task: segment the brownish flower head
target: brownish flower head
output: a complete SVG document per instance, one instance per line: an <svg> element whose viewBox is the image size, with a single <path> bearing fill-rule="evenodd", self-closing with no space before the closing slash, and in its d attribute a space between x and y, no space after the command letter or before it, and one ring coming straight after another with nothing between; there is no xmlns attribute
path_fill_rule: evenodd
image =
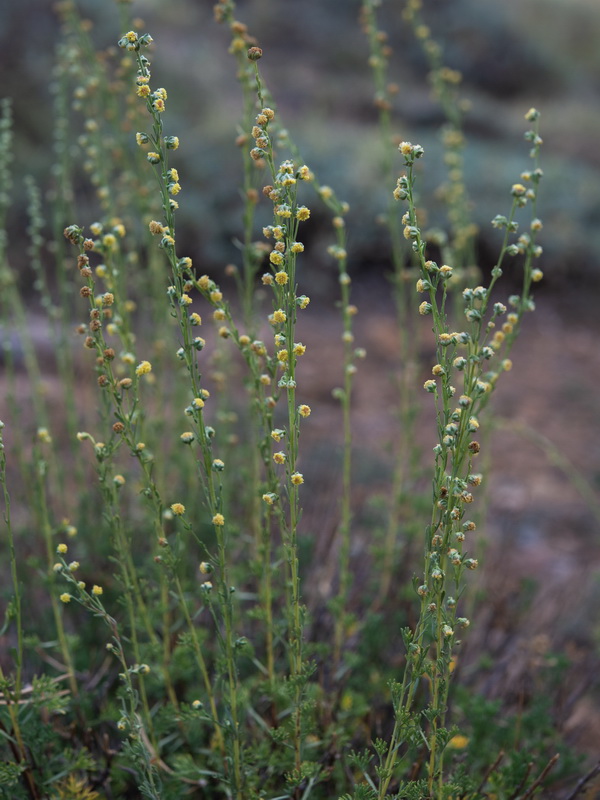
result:
<svg viewBox="0 0 600 800"><path fill-rule="evenodd" d="M65 237L73 244L78 244L81 236L80 230L75 226L67 226L63 232Z"/></svg>

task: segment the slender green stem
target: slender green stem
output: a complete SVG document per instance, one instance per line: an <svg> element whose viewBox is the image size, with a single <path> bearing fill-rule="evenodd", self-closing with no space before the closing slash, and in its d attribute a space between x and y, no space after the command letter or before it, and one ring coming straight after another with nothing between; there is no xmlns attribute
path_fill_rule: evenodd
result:
<svg viewBox="0 0 600 800"><path fill-rule="evenodd" d="M56 561L56 552L52 536L52 527L50 523L45 482L46 478L47 464L37 446L34 451L34 489L36 501L35 508L38 519L38 524L43 536L46 552L46 559L50 592L50 600L61 653L67 671L70 688L75 698L80 694L77 682L70 648L66 636L63 619L59 606L59 602L54 589L56 585L56 574L54 568Z"/></svg>

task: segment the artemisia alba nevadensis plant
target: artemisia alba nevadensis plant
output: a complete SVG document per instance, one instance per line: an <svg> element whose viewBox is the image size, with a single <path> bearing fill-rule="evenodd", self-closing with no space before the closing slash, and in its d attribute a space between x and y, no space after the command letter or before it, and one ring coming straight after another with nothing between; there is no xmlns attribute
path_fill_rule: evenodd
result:
<svg viewBox="0 0 600 800"><path fill-rule="evenodd" d="M14 678L0 670L1 718L14 760L0 774L0 789L19 783L26 797L95 800L101 790L162 800L199 795L218 800L390 799L479 800L482 776L463 775L449 753L468 748L468 737L447 722L451 677L461 639L469 625L465 593L476 562L473 509L486 476L479 464L484 413L497 382L511 367L511 351L539 279L537 193L540 182L538 112L527 112L533 166L512 186L510 210L492 221L504 238L487 287L472 279L474 229L468 221L458 73L445 67L416 0L409 0L403 12L428 58L435 98L448 117L442 140L448 172L449 238L427 232L417 204L419 145L400 143L404 169L392 193L399 137L392 146L393 100L400 90L389 78L391 48L378 20L378 0L361 3L381 137L382 185L390 198L385 220L390 239L403 371L399 415L403 430L382 554L372 571L379 590L363 592L351 558L353 498L351 400L360 348L354 346L346 203L306 165L258 68L263 53L230 0L219 0L214 17L228 27L244 101L236 142L242 155L239 263L224 268L237 287L235 299L179 248L177 209L186 188L177 135L168 128L168 90L155 86L147 54L151 36L130 30L118 41L125 57L112 72L108 59L95 59L88 28L72 3L60 3L68 43L57 79L57 185L63 193L54 216L62 218L71 202L68 89L70 76L90 63L89 76L73 92L73 110L82 116L81 152L102 216L85 228L69 224L63 233L77 251L79 301L88 317L77 329L95 364L99 419L79 432L79 465L90 455L98 486L82 495L81 531L65 516L54 519L73 478L58 457L35 349L23 344L37 422L27 464L23 446L18 464L31 481L35 523L44 547L39 568L51 597L53 663L60 665L65 688L52 697L57 715L73 704L73 730L82 731L81 753L48 782L32 758L24 658L24 613L2 429L0 463L14 598L6 618L16 624ZM336 578L316 626L307 612L304 576L310 568L300 522L311 471L300 441L313 412L303 393L303 362L314 357L298 333L298 320L310 305L304 275L306 231L318 215L309 193L324 205L336 238L326 250L337 270L341 319L337 398L341 403L341 487L335 526ZM410 396L417 367L412 327L430 321L436 353L424 388L434 407L436 437L431 502L418 494L416 443L410 435L418 405ZM403 609L388 609L401 549L421 524L425 550L413 585L419 613L410 627ZM42 261L42 195L29 180L30 256L46 314L65 315L73 287L54 308ZM80 609L98 620L103 666L90 675L71 627ZM235 395L234 378L214 377L214 348L203 318L211 318L219 347L242 365L245 390ZM393 652L381 667L368 651L375 627L390 649L390 624L402 629L405 652ZM502 273L516 256L523 265L522 290L502 303L497 297ZM245 436L228 449L220 403L240 411ZM25 307L5 270L5 302L20 327L26 326ZM0 172L8 177L10 112L5 108L0 133ZM15 420L17 367L7 348ZM70 397L68 429L78 421L77 401ZM96 704L93 688L106 677L106 691ZM499 765L491 757L481 785L485 783ZM120 2L120 20L129 26L129 9ZM1 251L6 203L0 198ZM101 735L112 723L122 739ZM60 361L61 377L70 370L70 356ZM385 675L393 677L384 711ZM85 714L101 717L88 727ZM419 303L410 301L415 282Z"/></svg>

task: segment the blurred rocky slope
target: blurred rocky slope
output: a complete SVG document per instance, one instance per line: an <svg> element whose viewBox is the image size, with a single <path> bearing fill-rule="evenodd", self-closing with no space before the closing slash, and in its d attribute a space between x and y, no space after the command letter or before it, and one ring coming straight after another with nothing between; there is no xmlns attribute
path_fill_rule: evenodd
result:
<svg viewBox="0 0 600 800"><path fill-rule="evenodd" d="M497 238L488 221L508 208L508 189L527 165L527 145L522 139L523 115L532 104L542 111L544 184L539 212L544 220L545 271L551 288L597 277L600 258L600 56L600 3L589 0L423 0L423 17L444 49L444 62L464 74L464 95L473 103L466 125L469 147L466 175L475 220L481 228L481 258L492 252ZM237 12L266 52L260 65L287 125L303 151L304 159L353 207L348 223L354 270L386 271L386 255L374 217L386 204L386 191L377 176L381 153L367 62L367 44L358 24L358 0L304 0L241 0ZM168 87L170 126L181 138L180 162L185 179L180 228L195 253L212 269L236 257L231 240L239 231L240 158L234 144L240 106L234 61L227 51L229 33L213 21L212 3L198 0L135 0L130 8L156 40L153 69L160 85ZM53 157L51 148L52 106L48 87L59 29L51 4L40 0L6 3L0 23L0 56L4 93L13 97L17 136L14 225L23 219L22 174L33 173L42 186L47 185ZM403 3L386 1L381 4L382 25L388 32L394 50L389 77L398 84L395 129L400 137L421 142L426 149L421 191L433 224L443 224L442 212L428 201L440 181L441 159L438 131L442 117L428 90L425 59L400 13ZM78 5L94 24L93 35L98 47L109 47L120 35L117 5L103 0L79 0ZM316 247L313 258L318 265L323 248ZM22 251L13 241L14 257Z"/></svg>

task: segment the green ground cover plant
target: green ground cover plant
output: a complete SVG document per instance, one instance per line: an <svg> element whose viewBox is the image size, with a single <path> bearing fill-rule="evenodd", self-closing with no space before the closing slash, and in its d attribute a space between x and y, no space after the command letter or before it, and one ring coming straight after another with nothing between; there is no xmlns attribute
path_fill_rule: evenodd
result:
<svg viewBox="0 0 600 800"><path fill-rule="evenodd" d="M534 308L533 287L542 277L538 191L542 185L540 113L526 108L523 171L507 177L506 196L491 224L498 234L498 254L489 276L480 271L464 171L467 151L459 73L444 64L443 48L432 38L420 0L403 3L403 17L427 57L433 94L443 114L445 230L427 228L420 178L428 163L425 148L394 133L395 86L389 75L389 47L376 0L362 3L366 71L371 70L381 138L381 171L374 177L387 201L382 228L391 245L390 283L397 321L397 425L389 440L394 463L386 498L357 509L353 398L365 352L356 340L348 207L306 162L276 103L284 87L267 85L260 64L268 57L231 0L217 2L214 19L231 33L229 52L243 95L236 144L240 154L238 258L215 280L179 242L178 210L186 195L186 164L179 158L180 138L169 117L169 91L152 65L153 39L132 21L128 2L115 3L115 52L96 52L90 29L74 1L57 6L63 27L54 80L54 181L49 211L34 180L28 179L30 285L24 286L7 257L6 215L10 205L12 130L10 101L3 101L0 135L0 245L5 417L0 426L0 473L4 502L6 658L0 661L0 797L55 800L217 798L248 800L284 798L524 800L577 773L577 761L554 733L542 693L523 713L502 716L500 706L453 682L463 640L476 613L473 574L480 564L475 532L485 513L486 431L492 424L491 400L498 381L510 380L512 347ZM334 579L320 609L308 597L317 531L303 528L302 510L308 492L319 492L311 477L310 425L320 410L306 401L306 364L332 373L330 391L338 404L341 481L329 504L337 516ZM323 364L301 337L311 311L310 214L316 206L331 222L327 255L336 266L340 294L333 303L340 341L338 364ZM370 517L367 565L353 559L357 517ZM43 366L52 361L61 414L50 412ZM424 452L415 433L425 403L434 447ZM45 321L42 349L31 323L33 295ZM48 273L42 255L46 235L52 239L55 269ZM508 269L521 286L506 296L502 274ZM81 177L95 191L80 205ZM569 795L584 789L589 772Z"/></svg>

